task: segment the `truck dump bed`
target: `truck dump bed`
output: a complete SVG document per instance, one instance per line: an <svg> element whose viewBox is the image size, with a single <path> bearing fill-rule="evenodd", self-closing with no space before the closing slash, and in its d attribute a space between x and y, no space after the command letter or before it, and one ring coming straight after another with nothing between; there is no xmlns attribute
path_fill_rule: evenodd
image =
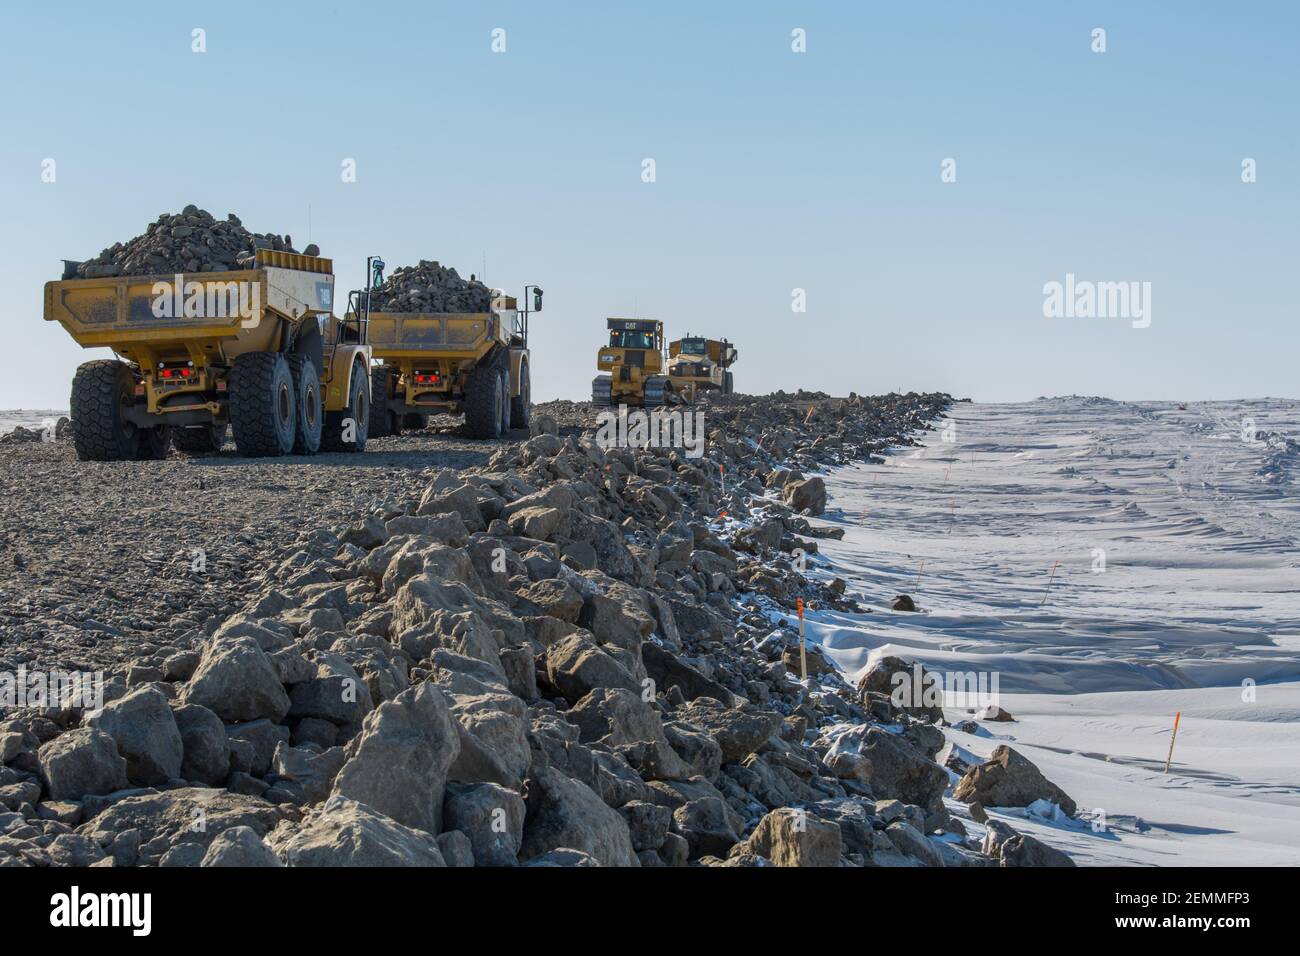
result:
<svg viewBox="0 0 1300 956"><path fill-rule="evenodd" d="M280 323L262 320L271 312L296 320L308 313L330 313L333 303L332 260L263 249L251 270L77 279L46 282L44 293L44 319L59 322L82 347L109 347L122 354L142 349L157 350L199 340L238 343L237 351L268 349Z"/></svg>
<svg viewBox="0 0 1300 956"><path fill-rule="evenodd" d="M497 313L397 313L371 312L369 320L369 339L375 359L419 358L441 353L451 353L471 357L487 351L492 345L508 345L512 331Z"/></svg>

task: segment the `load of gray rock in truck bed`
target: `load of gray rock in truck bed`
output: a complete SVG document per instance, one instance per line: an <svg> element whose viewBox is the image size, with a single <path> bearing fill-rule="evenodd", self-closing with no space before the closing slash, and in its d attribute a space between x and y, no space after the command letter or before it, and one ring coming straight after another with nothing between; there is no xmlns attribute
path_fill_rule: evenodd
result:
<svg viewBox="0 0 1300 956"><path fill-rule="evenodd" d="M453 267L445 267L436 261L421 260L416 266L398 267L390 273L372 301L372 310L399 313L483 313L492 310L493 292L484 284L474 279L464 280Z"/></svg>
<svg viewBox="0 0 1300 956"><path fill-rule="evenodd" d="M96 257L75 265L75 278L83 278L163 274L182 272L218 272L251 268L257 249L294 252L290 236L253 233L244 228L239 218L231 212L225 220L218 220L206 211L189 204L178 214L163 214L148 226L144 234L106 248ZM317 255L319 250L310 245L306 253Z"/></svg>
<svg viewBox="0 0 1300 956"><path fill-rule="evenodd" d="M800 681L795 605L863 612L867 596L849 593L842 579L802 574L793 555L843 531L813 522L828 506L817 463L865 459L907 443L949 404L944 394L845 399L729 396L704 406L709 442L701 460L663 449L601 448L592 438L594 408L574 402L539 407L528 442L502 445L483 467L437 472L345 529L309 529L271 566L240 613L211 622L201 643L158 648L109 680L100 710L52 707L13 714L0 723L0 865L859 866L1071 865L1067 857L983 810L1050 800L1072 815L1077 807L1023 756L1002 746L982 765L946 744L941 709L895 701L893 676L912 662L884 657L853 686L812 646L807 684Z"/></svg>

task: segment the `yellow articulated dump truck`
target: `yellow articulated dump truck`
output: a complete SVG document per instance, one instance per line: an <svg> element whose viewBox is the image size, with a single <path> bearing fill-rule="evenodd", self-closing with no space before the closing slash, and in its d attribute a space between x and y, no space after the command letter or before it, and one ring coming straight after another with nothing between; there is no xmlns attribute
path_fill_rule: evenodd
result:
<svg viewBox="0 0 1300 956"><path fill-rule="evenodd" d="M699 391L717 391L723 394L733 394L733 373L729 370L739 356L736 348L727 340L714 340L689 334L681 339L671 342L669 346L669 378L674 390L685 397L687 401L693 401Z"/></svg>
<svg viewBox="0 0 1300 956"><path fill-rule="evenodd" d="M259 456L364 450L370 403L368 371L370 360L363 322L333 318L334 279L332 261L326 258L261 249L248 270L70 279L45 284L44 318L59 323L85 348L110 348L119 358L81 364L74 378L71 397L72 436L80 460L164 459L172 442L184 453L214 452L221 447L229 427L240 455Z"/></svg>
<svg viewBox="0 0 1300 956"><path fill-rule="evenodd" d="M653 320L607 318L609 342L598 351L597 368L602 374L595 377L592 384L592 403L599 406L622 405L642 407L660 406L681 401L665 372L663 322Z"/></svg>
<svg viewBox="0 0 1300 956"><path fill-rule="evenodd" d="M373 404L370 426L371 438L400 434L403 427L419 426L429 414L464 414L467 434L478 439L497 439L514 428L528 428L531 412L531 360L528 342L530 314L542 310L543 291L536 286L525 287L525 308L521 311L515 298L498 294L493 299L491 311L483 313L424 313L373 311L369 318L369 341L377 364L370 370Z"/></svg>

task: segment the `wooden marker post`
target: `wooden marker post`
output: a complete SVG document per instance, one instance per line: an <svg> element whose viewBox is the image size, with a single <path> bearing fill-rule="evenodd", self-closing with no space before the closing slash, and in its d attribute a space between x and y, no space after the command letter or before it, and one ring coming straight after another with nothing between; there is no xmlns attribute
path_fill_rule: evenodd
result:
<svg viewBox="0 0 1300 956"><path fill-rule="evenodd" d="M1049 581L1042 599L1040 602L1040 608L1044 605L1051 587L1057 567L1059 567L1060 563L1058 559L1054 564L1049 577Z"/></svg>
<svg viewBox="0 0 1300 956"><path fill-rule="evenodd" d="M806 665L806 654L804 634L804 606L802 597L797 597L797 610L799 621L800 649L801 681L806 681L807 676Z"/></svg>
<svg viewBox="0 0 1300 956"><path fill-rule="evenodd" d="M1181 714L1180 712L1176 712L1166 764L1163 772L1167 774L1170 768L1178 728Z"/></svg>
<svg viewBox="0 0 1300 956"><path fill-rule="evenodd" d="M919 590L919 585L924 568L925 562L922 558L918 572L918 573L914 587L914 590Z"/></svg>

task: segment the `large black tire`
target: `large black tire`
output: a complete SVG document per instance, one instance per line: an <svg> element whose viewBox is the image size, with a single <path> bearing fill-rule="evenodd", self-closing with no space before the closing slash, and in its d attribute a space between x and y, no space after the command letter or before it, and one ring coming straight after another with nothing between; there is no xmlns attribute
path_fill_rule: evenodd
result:
<svg viewBox="0 0 1300 956"><path fill-rule="evenodd" d="M476 366L470 373L466 384L464 401L466 428L470 437L478 439L495 439L500 437L504 418L503 407L506 403L502 388L503 378L499 369L495 364L489 365Z"/></svg>
<svg viewBox="0 0 1300 956"><path fill-rule="evenodd" d="M528 363L525 359L520 366L519 395L511 398L511 424L514 429L527 429L530 423L531 415L531 393L530 376Z"/></svg>
<svg viewBox="0 0 1300 956"><path fill-rule="evenodd" d="M229 415L235 442L240 455L250 457L282 456L293 450L297 428L297 412L293 376L284 355L273 352L253 352L237 356L233 364L229 382Z"/></svg>
<svg viewBox="0 0 1300 956"><path fill-rule="evenodd" d="M156 426L139 429L140 438L137 454L137 460L165 460L171 447L173 432L172 426L167 425Z"/></svg>
<svg viewBox="0 0 1300 956"><path fill-rule="evenodd" d="M140 443L139 428L125 419L125 412L134 402L135 377L129 366L117 360L98 360L81 364L74 378L70 400L72 434L75 451L79 460L110 461L131 460L136 458Z"/></svg>
<svg viewBox="0 0 1300 956"><path fill-rule="evenodd" d="M321 443L322 450L333 452L363 452L370 434L371 414L371 379L366 373L365 366L360 360L353 365L347 408L339 411L327 413Z"/></svg>
<svg viewBox="0 0 1300 956"><path fill-rule="evenodd" d="M507 357L501 369L502 386L501 429L502 437L508 436L511 426L511 381L509 361Z"/></svg>
<svg viewBox="0 0 1300 956"><path fill-rule="evenodd" d="M612 385L612 380L610 376L601 375L593 379L592 388L592 404L599 406L609 406L611 403Z"/></svg>
<svg viewBox="0 0 1300 956"><path fill-rule="evenodd" d="M309 356L295 353L287 357L292 377L296 406L296 422L293 453L299 455L315 455L320 448L324 415L320 378Z"/></svg>
<svg viewBox="0 0 1300 956"><path fill-rule="evenodd" d="M186 454L218 453L227 439L227 424L219 425L178 427L172 429L172 439L177 450Z"/></svg>
<svg viewBox="0 0 1300 956"><path fill-rule="evenodd" d="M371 367L370 376L370 393L371 401L368 436L372 438L386 437L390 435L400 435L400 426L395 429L397 423L395 414L390 411L390 400L392 396L392 385L395 379L392 370L385 365Z"/></svg>

